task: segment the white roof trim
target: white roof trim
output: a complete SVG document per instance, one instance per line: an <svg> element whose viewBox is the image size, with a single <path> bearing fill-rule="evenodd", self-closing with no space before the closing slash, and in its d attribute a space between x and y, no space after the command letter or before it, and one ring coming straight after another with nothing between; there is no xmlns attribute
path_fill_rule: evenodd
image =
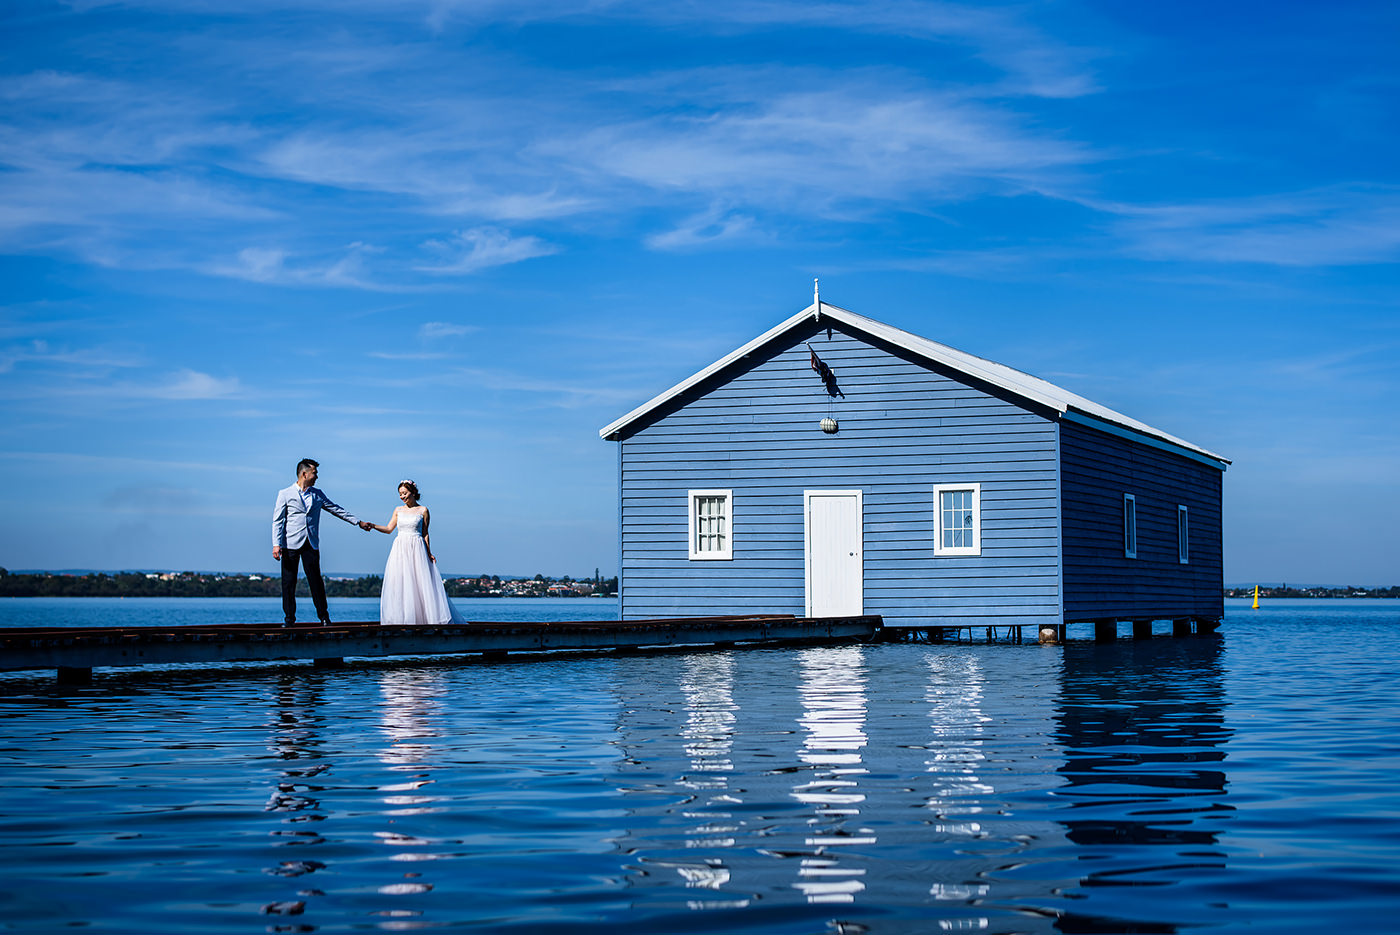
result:
<svg viewBox="0 0 1400 935"><path fill-rule="evenodd" d="M1206 457L1223 465L1230 463L1228 459L1161 431L1034 376L999 363L975 356L865 317L825 302L818 301L697 373L601 429L600 436L606 440L628 425L810 318L819 320L823 315L931 361L939 363L1062 414L1072 410Z"/></svg>
<svg viewBox="0 0 1400 935"><path fill-rule="evenodd" d="M601 429L599 435L606 440L622 428L701 382L807 319L818 314L815 303L687 379L676 385ZM821 302L822 307L829 310L833 307Z"/></svg>

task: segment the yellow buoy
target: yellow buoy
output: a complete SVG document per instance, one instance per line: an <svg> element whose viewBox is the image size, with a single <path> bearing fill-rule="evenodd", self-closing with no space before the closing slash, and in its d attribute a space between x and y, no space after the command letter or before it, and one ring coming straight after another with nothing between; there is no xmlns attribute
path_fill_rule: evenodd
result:
<svg viewBox="0 0 1400 935"><path fill-rule="evenodd" d="M1254 591L1253 605L1253 609L1259 609L1259 587L1260 586L1256 585Z"/></svg>

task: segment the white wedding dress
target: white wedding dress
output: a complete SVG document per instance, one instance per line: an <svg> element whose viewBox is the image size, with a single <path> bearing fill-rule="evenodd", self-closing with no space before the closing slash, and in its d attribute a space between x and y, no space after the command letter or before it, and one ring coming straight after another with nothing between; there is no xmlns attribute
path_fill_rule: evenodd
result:
<svg viewBox="0 0 1400 935"><path fill-rule="evenodd" d="M397 530L387 561L382 584L380 620L381 625L445 624L462 624L467 622L447 596L441 576L435 563L429 559L427 547L422 532L424 512L401 507L396 510Z"/></svg>

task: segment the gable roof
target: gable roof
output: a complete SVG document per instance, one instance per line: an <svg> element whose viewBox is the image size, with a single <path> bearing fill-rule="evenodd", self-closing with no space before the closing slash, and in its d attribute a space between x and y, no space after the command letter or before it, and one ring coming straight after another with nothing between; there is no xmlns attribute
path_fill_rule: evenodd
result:
<svg viewBox="0 0 1400 935"><path fill-rule="evenodd" d="M824 302L818 301L697 373L601 429L600 436L608 440L669 401L808 320L820 321L823 316L861 333L903 349L929 361L989 384L1018 397L1059 413L1061 417L1181 454L1224 470L1229 460L1212 452L1154 428L1034 376L996 362L981 358Z"/></svg>

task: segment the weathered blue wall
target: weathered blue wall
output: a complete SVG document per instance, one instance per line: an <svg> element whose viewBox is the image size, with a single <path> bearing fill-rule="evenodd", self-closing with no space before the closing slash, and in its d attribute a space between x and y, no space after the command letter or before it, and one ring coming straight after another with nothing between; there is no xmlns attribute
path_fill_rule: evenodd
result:
<svg viewBox="0 0 1400 935"><path fill-rule="evenodd" d="M1063 502L1065 615L1069 621L1102 618L1223 616L1223 570L1221 525L1222 471L1179 455L1149 447L1067 421L1061 424ZM1125 558L1123 543L1123 494L1136 495L1138 547L1136 558ZM1188 506L1191 560L1185 566L1178 561L1177 504Z"/></svg>
<svg viewBox="0 0 1400 935"><path fill-rule="evenodd" d="M794 330L753 358L723 373L629 429L620 443L621 566L624 616L632 619L657 616L804 611L803 490L820 488L864 490L864 611L884 615L888 624L939 622L1056 622L1060 619L1057 425L1048 418L927 368L894 348L877 346L822 323ZM983 544L981 556L934 556L933 485L947 482L980 482ZM733 561L690 561L687 557L687 490L701 488L734 490ZM845 397L830 401L810 363L805 339L832 368ZM823 435L817 423L830 412L841 422L838 435Z"/></svg>

